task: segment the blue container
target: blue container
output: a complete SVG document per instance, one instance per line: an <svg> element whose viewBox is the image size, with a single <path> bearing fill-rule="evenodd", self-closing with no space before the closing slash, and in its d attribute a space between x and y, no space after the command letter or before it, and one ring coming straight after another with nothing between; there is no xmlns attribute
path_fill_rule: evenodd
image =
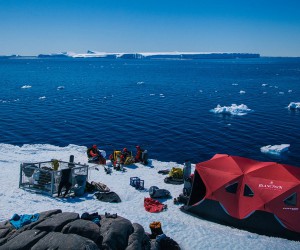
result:
<svg viewBox="0 0 300 250"><path fill-rule="evenodd" d="M83 196L85 192L85 188L86 184L87 175L78 175L76 176L75 177L75 184L73 189L74 191L75 196Z"/></svg>

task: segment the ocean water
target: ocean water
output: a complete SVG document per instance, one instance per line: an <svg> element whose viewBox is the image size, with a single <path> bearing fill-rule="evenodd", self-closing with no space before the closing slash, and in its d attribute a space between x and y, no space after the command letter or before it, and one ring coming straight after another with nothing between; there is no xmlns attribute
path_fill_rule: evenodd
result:
<svg viewBox="0 0 300 250"><path fill-rule="evenodd" d="M50 144L60 146L72 144L88 146L96 143L109 154L115 149L126 147L134 151L134 147L138 144L149 150L149 158L165 161L183 162L188 159L195 163L207 160L217 153L223 153L242 156L265 161L275 161L300 166L300 110L292 111L287 108L290 102L300 102L300 58L259 58L258 59L194 60L150 60L68 59L28 59L0 60L0 143L16 145L31 144ZM216 114L210 111L219 105L224 106L245 104L252 112L245 115ZM267 145L278 145L290 143L290 149L288 153L280 157L261 153L260 148Z"/></svg>

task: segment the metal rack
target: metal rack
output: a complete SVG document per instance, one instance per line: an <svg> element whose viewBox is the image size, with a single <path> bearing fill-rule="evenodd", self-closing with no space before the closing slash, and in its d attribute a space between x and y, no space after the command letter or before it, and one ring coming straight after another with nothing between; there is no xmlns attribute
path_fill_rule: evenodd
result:
<svg viewBox="0 0 300 250"><path fill-rule="evenodd" d="M73 163L74 157L70 155L70 162L66 162L62 161L54 160L42 162L30 163L20 163L20 170L19 187L33 192L40 193L52 196L56 195L58 193L58 189L61 179L63 172L66 168L71 170L69 181L71 185L71 192L76 192L81 187L80 194L84 193L83 189L85 188L85 184L88 177L88 170L89 166L85 164Z"/></svg>

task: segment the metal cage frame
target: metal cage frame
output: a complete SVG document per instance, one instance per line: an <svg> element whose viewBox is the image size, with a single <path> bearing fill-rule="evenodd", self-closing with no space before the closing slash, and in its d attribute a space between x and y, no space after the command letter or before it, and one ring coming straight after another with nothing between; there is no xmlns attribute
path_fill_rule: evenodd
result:
<svg viewBox="0 0 300 250"><path fill-rule="evenodd" d="M59 168L55 171L54 159L49 161L30 163L20 163L20 169L19 188L37 193L40 193L48 195L53 196L58 194L58 187L60 183L63 169L71 169L71 172L69 180L71 184L70 193L74 192L74 188L77 183L77 180L76 176L86 176L86 180L88 179L88 175L89 165L85 164L55 160L59 164ZM61 190L64 191L65 187Z"/></svg>

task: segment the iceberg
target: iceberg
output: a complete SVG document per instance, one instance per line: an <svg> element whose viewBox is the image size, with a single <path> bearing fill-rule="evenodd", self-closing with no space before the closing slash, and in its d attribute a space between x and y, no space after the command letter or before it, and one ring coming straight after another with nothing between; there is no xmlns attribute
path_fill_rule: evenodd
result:
<svg viewBox="0 0 300 250"><path fill-rule="evenodd" d="M250 109L244 104L236 105L238 104L233 104L230 106L220 106L218 103L217 107L211 110L210 111L216 114L220 114L237 115L245 115L248 113L252 112L254 111Z"/></svg>
<svg viewBox="0 0 300 250"><path fill-rule="evenodd" d="M300 102L291 102L288 106L289 109L293 110L300 109Z"/></svg>
<svg viewBox="0 0 300 250"><path fill-rule="evenodd" d="M270 154L275 155L279 155L283 153L288 151L290 146L290 144L282 144L280 145L269 145L261 147L261 149L260 149L262 153Z"/></svg>
<svg viewBox="0 0 300 250"><path fill-rule="evenodd" d="M25 85L21 87L23 89L29 88L33 87L29 85Z"/></svg>

